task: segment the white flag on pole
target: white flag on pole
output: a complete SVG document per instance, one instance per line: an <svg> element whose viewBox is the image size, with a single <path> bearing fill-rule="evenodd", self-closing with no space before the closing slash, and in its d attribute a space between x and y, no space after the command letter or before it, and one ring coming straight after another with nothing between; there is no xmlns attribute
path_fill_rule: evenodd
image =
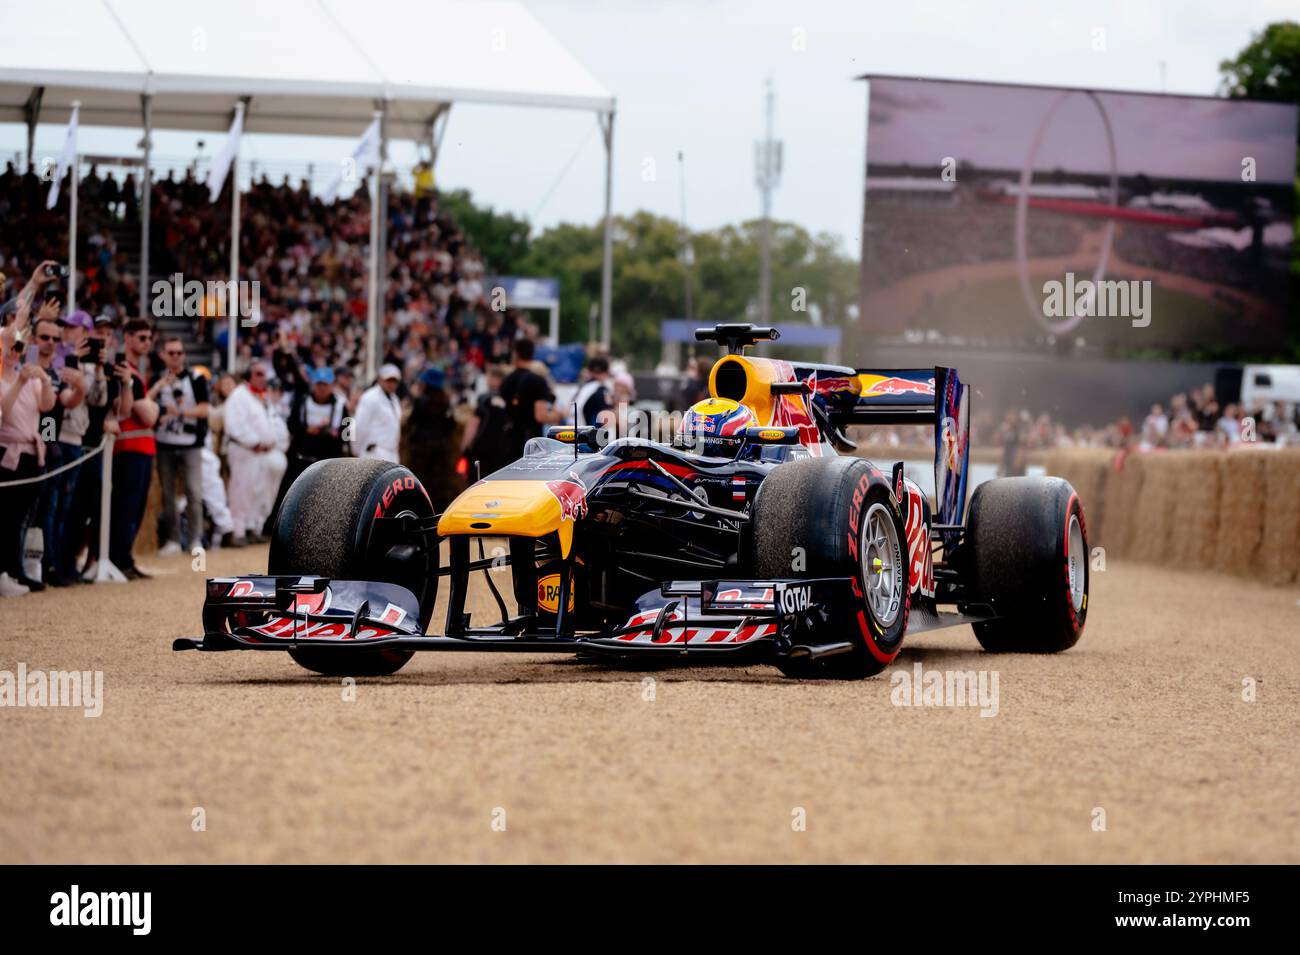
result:
<svg viewBox="0 0 1300 955"><path fill-rule="evenodd" d="M380 121L377 117L361 136L350 156L341 163L338 171L323 194L323 201L327 203L333 202L337 197L340 187L346 175L351 182L359 175L379 165Z"/></svg>
<svg viewBox="0 0 1300 955"><path fill-rule="evenodd" d="M236 112L226 140L221 151L215 158L208 177L208 183L210 202L216 202L222 191L226 177L239 150L239 143L242 133L244 117L244 105L241 101L236 107Z"/></svg>
<svg viewBox="0 0 1300 955"><path fill-rule="evenodd" d="M61 181L68 171L75 160L77 149L76 143L79 114L79 106L74 105L71 114L67 134L63 148L58 160L57 168L54 177L47 199L47 209L54 209L57 203L60 192Z"/></svg>

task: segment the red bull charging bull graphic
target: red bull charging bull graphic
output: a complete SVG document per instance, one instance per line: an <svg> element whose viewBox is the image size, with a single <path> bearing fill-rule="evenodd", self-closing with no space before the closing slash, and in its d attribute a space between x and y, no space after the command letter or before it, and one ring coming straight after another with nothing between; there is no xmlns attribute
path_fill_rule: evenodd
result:
<svg viewBox="0 0 1300 955"><path fill-rule="evenodd" d="M556 499L561 504L561 520L578 521L587 513L586 488L572 471L568 479L546 482L547 489Z"/></svg>

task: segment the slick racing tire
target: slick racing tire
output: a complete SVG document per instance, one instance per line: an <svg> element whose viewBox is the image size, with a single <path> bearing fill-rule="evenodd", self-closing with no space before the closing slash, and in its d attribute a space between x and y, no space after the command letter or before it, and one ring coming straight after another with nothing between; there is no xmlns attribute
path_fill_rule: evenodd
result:
<svg viewBox="0 0 1300 955"><path fill-rule="evenodd" d="M851 457L805 458L778 466L763 481L755 497L751 518L754 576L759 579L846 577L852 580L852 605L838 610L826 628L826 642L839 642L847 633L853 650L821 658L779 658L776 665L788 677L858 679L879 673L898 655L909 614L908 566L903 517L885 478L865 460Z"/></svg>
<svg viewBox="0 0 1300 955"><path fill-rule="evenodd" d="M341 458L318 461L306 469L291 486L283 500L271 537L268 573L280 575L302 574L354 580L390 582L406 587L418 598L421 610L420 631L426 630L436 597L437 567L420 557L398 564L370 548L374 517L432 517L432 506L420 483L407 468L393 462ZM388 649L368 651L299 647L287 652L303 668L328 676L382 676L397 672L412 656L411 651Z"/></svg>
<svg viewBox="0 0 1300 955"><path fill-rule="evenodd" d="M968 524L967 570L980 596L998 616L972 625L976 636L986 652L1058 653L1075 645L1084 629L1088 607L1089 565L1088 541L1083 511L1076 492L1066 480L1052 477L1015 477L991 480L980 485L971 497Z"/></svg>

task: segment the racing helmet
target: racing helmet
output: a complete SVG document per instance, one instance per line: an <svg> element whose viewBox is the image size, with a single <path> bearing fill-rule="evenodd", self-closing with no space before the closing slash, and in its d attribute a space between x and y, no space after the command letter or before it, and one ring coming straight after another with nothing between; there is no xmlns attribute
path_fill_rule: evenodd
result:
<svg viewBox="0 0 1300 955"><path fill-rule="evenodd" d="M696 452L715 457L734 457L744 439L746 428L757 424L756 418L750 409L734 400L723 398L708 398L697 403L685 412L678 430L679 443Z"/></svg>

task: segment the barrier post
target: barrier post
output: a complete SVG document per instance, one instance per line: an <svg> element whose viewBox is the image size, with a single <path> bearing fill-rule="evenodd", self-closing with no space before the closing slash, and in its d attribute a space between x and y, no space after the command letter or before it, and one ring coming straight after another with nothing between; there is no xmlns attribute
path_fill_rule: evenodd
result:
<svg viewBox="0 0 1300 955"><path fill-rule="evenodd" d="M126 578L109 557L112 489L112 468L115 437L106 433L104 448L101 457L101 488L99 542L99 551L94 582L99 583L109 582L118 583L126 583Z"/></svg>

